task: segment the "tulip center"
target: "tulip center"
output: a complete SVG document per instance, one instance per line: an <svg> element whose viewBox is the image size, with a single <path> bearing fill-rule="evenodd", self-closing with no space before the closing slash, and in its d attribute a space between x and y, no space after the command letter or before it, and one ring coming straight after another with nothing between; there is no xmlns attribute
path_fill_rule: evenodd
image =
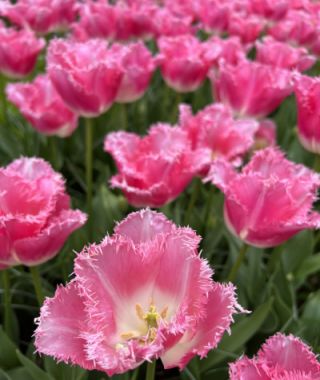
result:
<svg viewBox="0 0 320 380"><path fill-rule="evenodd" d="M145 312L140 304L135 304L135 309L137 317L143 322L143 326L141 329L133 331L128 331L120 334L121 338L127 341L133 339L138 339L142 343L150 343L154 341L157 335L157 330L159 326L160 321L166 319L168 311L168 307L163 308L159 313L156 307L153 302L151 302L148 310Z"/></svg>

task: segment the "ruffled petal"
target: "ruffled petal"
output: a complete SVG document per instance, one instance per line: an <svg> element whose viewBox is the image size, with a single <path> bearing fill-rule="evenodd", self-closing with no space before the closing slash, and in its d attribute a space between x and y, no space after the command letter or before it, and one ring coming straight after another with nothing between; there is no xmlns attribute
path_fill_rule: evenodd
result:
<svg viewBox="0 0 320 380"><path fill-rule="evenodd" d="M35 344L37 352L52 356L59 360L82 366L87 369L95 369L94 362L87 359L86 350L86 341L82 336L87 327L86 325L88 317L85 312L83 300L79 294L77 284L74 280L65 287L58 287L54 297L46 299L40 311L40 316L36 321L38 326L35 332Z"/></svg>

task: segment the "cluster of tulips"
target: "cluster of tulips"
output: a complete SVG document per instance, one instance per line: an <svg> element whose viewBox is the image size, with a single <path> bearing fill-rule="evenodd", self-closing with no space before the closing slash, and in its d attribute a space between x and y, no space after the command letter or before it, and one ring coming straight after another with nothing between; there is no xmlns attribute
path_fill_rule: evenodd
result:
<svg viewBox="0 0 320 380"><path fill-rule="evenodd" d="M0 3L0 72L2 79L1 128L6 128L14 105L36 131L49 137L70 138L84 118L86 133L86 172L87 212L71 209L64 179L47 161L36 157L20 157L0 170L0 266L4 280L3 300L5 328L9 325L10 292L8 268L21 265L29 266L37 279L36 266L50 260L58 254L71 233L87 223L94 229L92 201L94 186L92 175L94 120L117 103L125 105L142 99L152 84L152 78L158 69L167 87L179 94L195 93L209 77L213 100L195 114L189 104L177 101L178 121L174 124L161 122L151 125L145 136L123 130L106 133L103 150L113 157L117 171L110 180L110 188L120 190L131 206L142 209L130 214L99 244L88 245L77 256L74 263L74 277L64 286L59 286L53 298L46 298L36 321L35 344L37 352L86 369L102 371L110 376L133 370L148 361L147 380L153 380L156 360L161 358L164 368L179 367L182 371L194 356L205 358L209 351L217 347L225 332L229 332L236 314L251 313L238 303L235 282L248 245L261 248L277 247L305 229L320 229L320 214L313 209L320 183L320 175L308 167L289 161L277 143L277 125L270 116L288 96L295 95L298 113L298 137L305 150L320 155L320 80L303 73L315 67L320 50L320 4L309 0L123 0L114 2L103 0L19 0L15 3L5 0ZM244 243L225 284L212 280L213 272L208 263L199 253L200 238L190 227L178 227L162 214L151 209L166 206L180 196L195 177L224 193L224 220L231 234ZM230 380L320 380L320 364L311 349L297 337L278 333L266 341L253 359L244 356L229 365ZM46 61L45 72L41 71L41 59ZM134 131L134 119L128 121Z"/></svg>

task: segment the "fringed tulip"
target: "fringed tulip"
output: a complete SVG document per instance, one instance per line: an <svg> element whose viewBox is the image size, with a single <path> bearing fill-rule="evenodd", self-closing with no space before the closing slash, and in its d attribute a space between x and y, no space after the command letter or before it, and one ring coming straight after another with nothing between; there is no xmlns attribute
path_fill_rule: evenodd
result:
<svg viewBox="0 0 320 380"><path fill-rule="evenodd" d="M232 7L230 3L218 0L202 0L199 5L199 17L204 29L208 32L217 34L221 34L227 31L229 21L229 17L232 12Z"/></svg>
<svg viewBox="0 0 320 380"><path fill-rule="evenodd" d="M195 29L192 23L193 20L191 16L178 16L170 11L166 8L159 8L154 16L154 29L155 37L158 38L162 36L173 37L177 36L190 35L195 33Z"/></svg>
<svg viewBox="0 0 320 380"><path fill-rule="evenodd" d="M213 65L218 66L219 61L222 59L226 62L232 65L235 65L246 58L246 52L245 48L241 42L240 38L236 36L232 36L226 39L222 38L215 36L206 41L204 45L206 49L206 54L211 54L210 60ZM214 56L215 53L216 59Z"/></svg>
<svg viewBox="0 0 320 380"><path fill-rule="evenodd" d="M67 41L60 39L55 39L50 42L47 58L47 66L49 75L57 91L68 106L80 115L88 117L94 117L99 115L109 109L115 100L119 87L123 73L115 55L110 51L102 40L91 40L82 43L80 42Z"/></svg>
<svg viewBox="0 0 320 380"><path fill-rule="evenodd" d="M296 78L295 91L297 104L298 120L297 119L298 127L298 134L300 142L307 150L320 155L320 82L319 78L313 78L302 75Z"/></svg>
<svg viewBox="0 0 320 380"><path fill-rule="evenodd" d="M256 153L248 164L243 168L242 173L235 172L231 164L223 160L216 160L212 165L207 179L221 189L225 195L225 201L224 212L226 225L233 234L248 244L258 247L273 247L281 244L302 230L320 228L320 214L312 211L312 205L316 198L317 189L320 185L320 176L302 165L295 164L284 158L284 154L275 148L267 148Z"/></svg>
<svg viewBox="0 0 320 380"><path fill-rule="evenodd" d="M258 128L258 124L255 120L249 119L234 120L231 112L227 107L222 104L216 103L205 108L194 116L190 107L186 105L180 105L180 119L179 124L183 130L187 132L192 144L192 148L202 150L207 153L207 161L202 169L202 174L207 174L211 162L216 158L221 157L229 161L239 164L242 158L254 144L254 136Z"/></svg>
<svg viewBox="0 0 320 380"><path fill-rule="evenodd" d="M115 7L116 23L116 30L115 39L118 41L125 41L135 39L149 39L154 36L155 30L154 21L156 12L158 8L156 5L146 2L135 2L129 6L123 3L117 3Z"/></svg>
<svg viewBox="0 0 320 380"><path fill-rule="evenodd" d="M212 82L214 95L217 100L228 105L238 114L242 116L265 117L276 109L286 97L292 93L293 87L292 75L290 71L273 67L255 62L244 60L235 65L230 65L224 62L220 63L220 71L213 71L210 75Z"/></svg>
<svg viewBox="0 0 320 380"><path fill-rule="evenodd" d="M156 67L156 63L150 52L141 41L136 43L133 43L124 45L118 44L114 44L110 49L116 58L120 67L124 73L115 100L120 103L129 103L137 100L143 96L149 85L153 73Z"/></svg>
<svg viewBox="0 0 320 380"><path fill-rule="evenodd" d="M110 5L106 2L91 2L93 1L80 4L79 9L79 21L72 25L72 34L75 39L81 41L85 41L91 38L102 38L110 40L114 39L116 35L116 25L117 21L115 8Z"/></svg>
<svg viewBox="0 0 320 380"><path fill-rule="evenodd" d="M202 83L206 77L211 64L211 60L207 59L206 48L196 37L185 35L187 36L169 37L163 37L158 40L158 44L160 52L158 58L162 75L168 86L180 93L195 91ZM212 60L216 58L215 56Z"/></svg>
<svg viewBox="0 0 320 380"><path fill-rule="evenodd" d="M230 380L316 380L320 379L320 364L317 359L316 355L312 352L310 348L298 338L292 335L286 335L278 333L267 340L258 353L256 357L250 359L245 356L241 358L236 362L230 365Z"/></svg>
<svg viewBox="0 0 320 380"><path fill-rule="evenodd" d="M9 84L6 89L6 93L9 100L18 107L22 114L37 131L46 135L56 135L60 137L66 137L71 135L78 125L78 116L68 108L56 91L47 75L40 75L31 83L19 83Z"/></svg>
<svg viewBox="0 0 320 380"><path fill-rule="evenodd" d="M205 357L209 351L217 346L225 331L229 331L233 316L240 308L237 302L233 284L222 285L211 280L212 272L206 261L199 256L197 250L200 238L190 229L175 226L161 214L148 210L131 214L116 227L114 236L106 237L101 244L89 246L78 255L75 262L75 279L66 286L58 288L53 298L47 298L42 307L35 336L35 345L38 352L55 357L57 360L79 365L85 368L104 371L110 376L133 369L144 362L161 358L165 368L176 367L184 368L191 358L197 355Z"/></svg>
<svg viewBox="0 0 320 380"><path fill-rule="evenodd" d="M112 187L121 189L127 198L129 203L137 207L145 206L160 207L168 203L177 197L186 187L202 166L205 159L204 152L193 151L187 133L176 127L172 127L167 124L155 124L150 130L147 136L142 138L137 135L132 133L120 132L111 133L106 136L104 148L107 152L111 154L116 163L119 174L115 175L110 181Z"/></svg>
<svg viewBox="0 0 320 380"><path fill-rule="evenodd" d="M33 158L22 158L12 162L9 166L0 169L0 191L1 195L0 204L1 219L0 238L1 243L0 256L0 264L2 268L23 264L29 266L37 265L50 259L57 254L70 234L84 224L87 216L80 211L70 209L70 200L65 191L65 185L62 176L54 171L49 164L41 159Z"/></svg>
<svg viewBox="0 0 320 380"><path fill-rule="evenodd" d="M280 21L274 25L269 29L268 34L272 35L275 39L293 44L294 46L297 45L308 47L312 47L312 45L316 43L318 38L318 20L314 15L309 13L302 10L291 10L284 19Z"/></svg>
<svg viewBox="0 0 320 380"><path fill-rule="evenodd" d="M261 149L263 149L270 146L275 146L276 144L276 124L270 119L266 119L259 121L259 125L254 137L255 142L254 145L254 150Z"/></svg>
<svg viewBox="0 0 320 380"><path fill-rule="evenodd" d="M250 5L252 12L253 12L270 20L277 21L284 18L290 8L290 0L276 0L278 1L270 0L250 0Z"/></svg>
<svg viewBox="0 0 320 380"><path fill-rule="evenodd" d="M0 22L0 72L11 78L21 78L30 74L35 67L38 55L45 45L45 41L42 39L37 39L32 31L24 30L17 30L13 28L7 28Z"/></svg>
<svg viewBox="0 0 320 380"><path fill-rule="evenodd" d="M316 57L308 53L307 49L300 47L291 47L288 43L275 40L271 37L265 37L262 42L257 42L256 45L257 52L256 55L256 59L258 62L276 67L287 69L295 69L299 71L304 71L310 69L314 65L316 61Z"/></svg>
<svg viewBox="0 0 320 380"><path fill-rule="evenodd" d="M7 1L0 5L0 14L8 18L13 23L23 28L30 29L38 33L45 33L62 30L68 27L68 25L74 21L77 13L76 0L18 0L14 5Z"/></svg>
<svg viewBox="0 0 320 380"><path fill-rule="evenodd" d="M228 33L232 36L237 36L241 39L242 43L247 45L250 47L251 44L257 40L262 33L265 27L265 23L263 19L262 19L256 15L245 12L233 12L229 17L228 28L227 26Z"/></svg>

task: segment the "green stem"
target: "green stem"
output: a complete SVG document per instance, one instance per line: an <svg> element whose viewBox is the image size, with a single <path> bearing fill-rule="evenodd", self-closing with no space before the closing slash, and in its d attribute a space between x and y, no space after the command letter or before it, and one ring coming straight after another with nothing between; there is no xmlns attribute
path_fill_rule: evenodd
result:
<svg viewBox="0 0 320 380"><path fill-rule="evenodd" d="M127 109L128 105L125 103L121 104L120 105L120 114L121 118L120 124L121 130L126 131L128 127L128 107Z"/></svg>
<svg viewBox="0 0 320 380"><path fill-rule="evenodd" d="M37 299L39 306L42 306L44 299L44 295L41 282L41 278L38 267L34 266L29 268L31 274L34 287Z"/></svg>
<svg viewBox="0 0 320 380"><path fill-rule="evenodd" d="M179 106L183 101L183 94L178 92L176 92L175 95L175 100L171 116L171 120L169 120L173 123L175 123L179 116Z"/></svg>
<svg viewBox="0 0 320 380"><path fill-rule="evenodd" d="M12 326L11 322L12 320L11 316L12 312L11 305L10 284L10 278L9 271L7 270L3 270L2 273L3 291L3 295L4 317L4 329L7 335L10 337L12 336Z"/></svg>
<svg viewBox="0 0 320 380"><path fill-rule="evenodd" d="M154 362L148 362L147 365L146 377L145 380L154 380L155 376L156 362L156 360L152 361Z"/></svg>
<svg viewBox="0 0 320 380"><path fill-rule="evenodd" d="M92 205L93 183L93 168L92 164L93 160L93 129L92 120L86 117L85 122L85 132L86 138L85 136L86 144L86 179L87 199L88 227L88 231L89 239L91 242L93 233L92 226Z"/></svg>
<svg viewBox="0 0 320 380"><path fill-rule="evenodd" d="M5 91L6 84L6 80L4 76L0 74L0 95L1 101L2 119L3 123L7 125L8 124L7 107L7 103Z"/></svg>
<svg viewBox="0 0 320 380"><path fill-rule="evenodd" d="M184 221L184 225L189 225L190 221L191 214L197 199L199 195L201 182L197 179L196 178L196 182L193 185L192 193L190 198L188 206L185 214Z"/></svg>
<svg viewBox="0 0 320 380"><path fill-rule="evenodd" d="M48 146L50 154L50 161L54 169L57 169L57 158L58 158L57 154L57 150L56 141L57 143L55 136L49 136L48 139Z"/></svg>
<svg viewBox="0 0 320 380"><path fill-rule="evenodd" d="M204 219L204 223L201 236L204 240L206 234L210 218L212 206L213 202L214 188L211 188L209 191L209 195L207 201L205 215Z"/></svg>
<svg viewBox="0 0 320 380"><path fill-rule="evenodd" d="M248 245L244 244L243 244L239 252L237 259L234 264L227 278L227 281L233 282L236 278L238 271L243 261L244 261L245 255L249 247Z"/></svg>
<svg viewBox="0 0 320 380"><path fill-rule="evenodd" d="M319 174L320 170L320 155L318 154L316 154L314 159L314 163L313 167L314 171L318 172Z"/></svg>
<svg viewBox="0 0 320 380"><path fill-rule="evenodd" d="M139 371L139 367L134 370L130 380L137 380L138 378Z"/></svg>

